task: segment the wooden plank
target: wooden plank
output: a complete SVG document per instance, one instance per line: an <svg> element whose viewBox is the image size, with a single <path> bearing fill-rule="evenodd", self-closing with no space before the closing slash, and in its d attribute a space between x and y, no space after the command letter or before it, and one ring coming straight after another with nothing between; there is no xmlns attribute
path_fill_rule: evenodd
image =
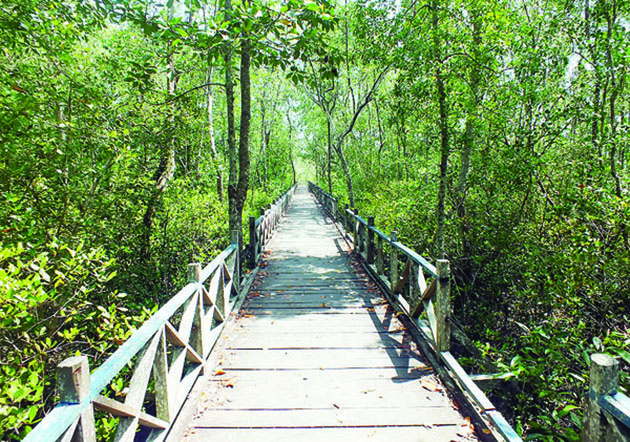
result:
<svg viewBox="0 0 630 442"><path fill-rule="evenodd" d="M342 349L333 349L257 350L231 350L227 352L225 366L233 368L246 369L319 368L376 367L407 366L416 367L425 366L420 356L411 353L404 350L388 348L369 349Z"/></svg>
<svg viewBox="0 0 630 442"><path fill-rule="evenodd" d="M228 410L218 409L206 414L195 422L195 426L200 427L260 428L289 427L325 427L409 425L452 425L459 424L462 418L453 408L440 407L429 404L425 407L407 407L347 408L343 409L333 407L322 409L280 409L272 410L266 409L254 410L232 409Z"/></svg>
<svg viewBox="0 0 630 442"><path fill-rule="evenodd" d="M157 350L162 334L158 332L149 343L145 349L141 352L138 358L125 400L125 404L134 408L140 409L145 398L146 392Z"/></svg>
<svg viewBox="0 0 630 442"><path fill-rule="evenodd" d="M113 399L100 395L94 399L94 406L99 409L108 413L114 416L125 417L138 417L140 425L146 426L152 428L158 428L163 429L168 427L168 422L150 415L128 405L119 402Z"/></svg>
<svg viewBox="0 0 630 442"><path fill-rule="evenodd" d="M488 411L496 409L494 406L489 400L480 388L470 378L450 352L441 352L440 357L445 364L450 369L466 391L470 394L473 399L482 410L483 411Z"/></svg>
<svg viewBox="0 0 630 442"><path fill-rule="evenodd" d="M310 380L310 372L302 372L304 379L289 383L289 379L282 376L270 378L270 382L245 382L237 376L230 376L223 384L219 383L206 390L206 400L199 405L202 410L222 409L262 409L347 408L374 408L400 406L404 404L407 407L438 407L452 409L452 402L444 390L433 390L438 381L433 376L396 383L389 379L375 380L369 382L352 380L341 383L334 382L336 372L330 371L327 380L332 383L316 383ZM423 388L422 383L430 385L429 390ZM460 415L460 422L465 422ZM284 371L276 373L282 375Z"/></svg>
<svg viewBox="0 0 630 442"><path fill-rule="evenodd" d="M437 287L437 279L433 279L430 285L424 289L421 297L413 311L410 316L414 319L417 319L425 308L425 302L430 301L435 294Z"/></svg>
<svg viewBox="0 0 630 442"><path fill-rule="evenodd" d="M448 426L425 426L419 425L404 427L369 427L323 428L319 427L309 428L291 428L266 430L254 429L238 429L194 428L186 440L193 442L213 440L245 442L320 442L324 440L328 442L343 442L363 440L378 442L390 442L395 440L425 442L457 440L466 440L460 435L465 431L470 434L468 427Z"/></svg>
<svg viewBox="0 0 630 442"><path fill-rule="evenodd" d="M268 383L278 385L297 385L307 381L312 385L324 385L328 388L340 388L349 383L358 382L364 382L364 385L379 385L376 381L385 381L380 387L385 388L392 384L400 385L403 389L417 387L410 381L416 381L435 374L434 370L428 366L415 369L377 368L363 368L331 370L286 370L282 371L264 370L231 371L226 367L220 366L221 371L214 371L208 382L213 383L223 383L227 380L235 380L240 383L250 383L259 384ZM222 371L226 374L216 374Z"/></svg>
<svg viewBox="0 0 630 442"><path fill-rule="evenodd" d="M391 334L371 332L360 332L348 333L342 336L335 331L324 331L320 330L315 332L298 334L278 333L262 333L254 334L244 331L226 339L227 349L238 348L302 348L306 347L335 348L362 348L367 349L385 347L405 349L409 346L408 342L404 342L404 336L400 334Z"/></svg>

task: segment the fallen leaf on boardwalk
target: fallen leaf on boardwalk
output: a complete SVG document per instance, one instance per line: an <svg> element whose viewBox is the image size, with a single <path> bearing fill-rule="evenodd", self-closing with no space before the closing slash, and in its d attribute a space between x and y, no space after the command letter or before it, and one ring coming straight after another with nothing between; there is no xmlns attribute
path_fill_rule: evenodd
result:
<svg viewBox="0 0 630 442"><path fill-rule="evenodd" d="M225 387L228 388L234 388L234 384L231 382L227 382L229 383L225 384Z"/></svg>
<svg viewBox="0 0 630 442"><path fill-rule="evenodd" d="M336 404L332 403L334 404L332 404L334 408L339 409L341 408Z"/></svg>
<svg viewBox="0 0 630 442"><path fill-rule="evenodd" d="M226 374L224 373L226 372L221 369L219 369L215 372L215 376L218 376Z"/></svg>
<svg viewBox="0 0 630 442"><path fill-rule="evenodd" d="M326 304L324 303L322 303L322 307L326 307Z"/></svg>
<svg viewBox="0 0 630 442"><path fill-rule="evenodd" d="M375 309L373 308L369 308L369 307L365 309L369 312L375 312Z"/></svg>
<svg viewBox="0 0 630 442"><path fill-rule="evenodd" d="M442 387L436 383L427 379L422 379L421 382L421 386L425 389L429 391L435 391L437 392L442 391Z"/></svg>
<svg viewBox="0 0 630 442"><path fill-rule="evenodd" d="M487 429L489 428L486 428L482 429L482 432L485 434L491 434L491 430Z"/></svg>
<svg viewBox="0 0 630 442"><path fill-rule="evenodd" d="M325 296L321 296L322 299L325 299L327 297Z"/></svg>
<svg viewBox="0 0 630 442"><path fill-rule="evenodd" d="M417 366L419 367L414 367L409 370L410 372L421 371L432 371L432 368L427 366Z"/></svg>

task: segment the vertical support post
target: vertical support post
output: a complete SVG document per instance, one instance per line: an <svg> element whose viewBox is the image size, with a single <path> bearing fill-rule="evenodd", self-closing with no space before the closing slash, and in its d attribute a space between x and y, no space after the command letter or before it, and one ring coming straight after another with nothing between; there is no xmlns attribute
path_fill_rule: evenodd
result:
<svg viewBox="0 0 630 442"><path fill-rule="evenodd" d="M349 221L349 217L348 212L347 212L349 208L349 204L346 203L344 207L344 212L343 216L344 224L344 228L348 233L350 224Z"/></svg>
<svg viewBox="0 0 630 442"><path fill-rule="evenodd" d="M602 442L607 441L607 420L597 402L599 396L611 394L616 392L618 387L618 364L617 360L606 354L592 354L591 359L589 378L589 393L586 400L582 433L581 440L587 442Z"/></svg>
<svg viewBox="0 0 630 442"><path fill-rule="evenodd" d="M398 266L398 250L393 243L397 241L397 230L393 230L390 237L392 245L391 244L390 265L390 290L393 296L394 294L394 289L399 279Z"/></svg>
<svg viewBox="0 0 630 442"><path fill-rule="evenodd" d="M260 210L260 214L263 218L260 225L260 230L261 234L259 239L259 243L257 244L260 248L261 254L264 249L264 245L266 241L266 231L268 222L268 218L266 215L266 211L265 207L261 207Z"/></svg>
<svg viewBox="0 0 630 442"><path fill-rule="evenodd" d="M436 341L437 351L442 352L449 351L451 334L450 319L451 310L450 299L450 264L448 260L441 259L437 261L437 281L436 302L435 309L437 336L434 337Z"/></svg>
<svg viewBox="0 0 630 442"><path fill-rule="evenodd" d="M188 277L188 282L191 283L196 283L200 281L201 277L201 264L199 263L192 263L188 264L188 269L187 273Z"/></svg>
<svg viewBox="0 0 630 442"><path fill-rule="evenodd" d="M237 293L238 296L239 292L240 284L241 264L240 260L241 242L241 232L238 230L232 230L230 233L230 239L232 244L236 244L235 262L232 276L233 280L233 286Z"/></svg>
<svg viewBox="0 0 630 442"><path fill-rule="evenodd" d="M87 356L75 356L66 359L57 366L57 382L60 398L60 402L65 403L80 404L84 401L89 400L90 390L90 374ZM84 442L95 442L96 440L93 406L90 403L84 410L81 415L79 425L76 431L77 440Z"/></svg>
<svg viewBox="0 0 630 442"><path fill-rule="evenodd" d="M377 241L376 260L376 264L377 274L381 276L384 272L384 259L383 252L384 254L383 247L383 238L379 235Z"/></svg>
<svg viewBox="0 0 630 442"><path fill-rule="evenodd" d="M205 355L206 347L204 336L205 327L203 326L205 320L203 312L203 297L201 292L198 288L196 298L193 302L197 304L196 307L197 313L193 321L189 342L194 349L198 351L200 355ZM202 268L200 263L189 263L187 269L188 283L199 283L201 280L201 276ZM206 365L204 364L202 369L205 374L207 369Z"/></svg>
<svg viewBox="0 0 630 442"><path fill-rule="evenodd" d="M250 215L249 220L249 250L250 252L248 265L249 269L254 269L256 266L257 255L256 236L256 218Z"/></svg>
<svg viewBox="0 0 630 442"><path fill-rule="evenodd" d="M337 198L333 198L332 201L332 217L333 221L337 221L338 217L338 202Z"/></svg>
<svg viewBox="0 0 630 442"><path fill-rule="evenodd" d="M360 244L359 233L360 228L360 224L358 220L354 219L354 226L353 233L354 231L353 247L356 252L357 250L357 246L361 245ZM359 212L358 208L354 208L353 211L356 216L358 216Z"/></svg>
<svg viewBox="0 0 630 442"><path fill-rule="evenodd" d="M269 209L269 223L267 226L267 234L265 237L265 245L268 241L270 237L271 239L271 233L276 224L274 220L273 213L271 206L271 204L267 204L267 208Z"/></svg>
<svg viewBox="0 0 630 442"><path fill-rule="evenodd" d="M369 227L374 227L375 223L375 216L369 216L367 220L368 224L367 236L368 240L367 249L367 264L374 264L375 259L374 258L374 232Z"/></svg>

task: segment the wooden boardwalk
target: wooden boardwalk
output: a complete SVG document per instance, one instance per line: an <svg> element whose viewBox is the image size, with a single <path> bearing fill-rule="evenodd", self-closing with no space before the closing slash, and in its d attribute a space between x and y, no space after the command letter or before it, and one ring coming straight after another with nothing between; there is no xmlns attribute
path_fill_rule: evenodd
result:
<svg viewBox="0 0 630 442"><path fill-rule="evenodd" d="M348 248L335 226L323 213L305 187L300 187L292 202L288 215L271 241L267 258L238 315L226 328L209 362L211 374L198 403L196 413L183 439L190 441L352 441L356 440L389 441L397 439L408 441L445 441L476 440L468 420L460 414L437 377L379 292L349 256Z"/></svg>

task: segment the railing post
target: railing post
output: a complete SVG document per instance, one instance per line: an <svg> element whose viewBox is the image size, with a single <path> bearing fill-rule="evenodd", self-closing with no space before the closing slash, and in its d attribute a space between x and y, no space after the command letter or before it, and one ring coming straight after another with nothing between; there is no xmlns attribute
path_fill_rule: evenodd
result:
<svg viewBox="0 0 630 442"><path fill-rule="evenodd" d="M269 218L269 222L267 226L268 227L266 233L265 240L265 244L266 244L271 236L271 233L275 225L273 217L272 206L271 204L268 204L267 207L269 211L270 216Z"/></svg>
<svg viewBox="0 0 630 442"><path fill-rule="evenodd" d="M377 241L376 260L376 264L377 274L381 276L384 272L384 268L383 245L383 238L379 235Z"/></svg>
<svg viewBox="0 0 630 442"><path fill-rule="evenodd" d="M616 392L618 387L618 364L617 360L610 356L605 354L593 354L591 358L589 378L589 392L586 400L582 433L580 438L584 442L604 442L612 439L607 439L606 422L606 417L604 416L598 403L598 397Z"/></svg>
<svg viewBox="0 0 630 442"><path fill-rule="evenodd" d="M344 228L346 231L347 233L349 230L349 225L350 225L348 212L347 212L349 208L349 204L346 203L344 207L343 220Z"/></svg>
<svg viewBox="0 0 630 442"><path fill-rule="evenodd" d="M241 240L241 232L238 230L231 230L230 235L231 243L237 245L236 249L234 270L232 275L233 281L233 285L238 295L239 291L240 285L241 264L240 260Z"/></svg>
<svg viewBox="0 0 630 442"><path fill-rule="evenodd" d="M332 201L332 217L333 221L337 221L338 217L338 200L335 198L333 198Z"/></svg>
<svg viewBox="0 0 630 442"><path fill-rule="evenodd" d="M367 229L367 236L368 240L367 249L367 264L374 264L374 231L370 228L375 226L375 216L369 216L367 220L368 225Z"/></svg>
<svg viewBox="0 0 630 442"><path fill-rule="evenodd" d="M191 283L196 283L200 281L201 277L201 264L199 263L191 263L189 264L188 265L188 282Z"/></svg>
<svg viewBox="0 0 630 442"><path fill-rule="evenodd" d="M390 265L390 289L393 296L394 294L394 289L397 283L399 278L398 271L398 250L393 243L397 241L397 230L393 230L390 237L392 245L391 244Z"/></svg>
<svg viewBox="0 0 630 442"><path fill-rule="evenodd" d="M359 236L360 224L358 220L354 219L354 233L353 246L355 251L357 251L357 246L360 246ZM358 216L359 212L358 208L354 208L353 212L354 212L355 216ZM360 248L359 251L360 253Z"/></svg>
<svg viewBox="0 0 630 442"><path fill-rule="evenodd" d="M268 218L266 215L266 208L261 206L260 210L260 214L263 218L263 219L260 224L260 229L261 233L260 238L259 237L260 243L256 245L260 245L261 254L263 250L265 242L266 242L266 233Z"/></svg>
<svg viewBox="0 0 630 442"><path fill-rule="evenodd" d="M440 352L450 351L450 345L451 332L450 321L450 265L448 260L441 259L437 261L437 280L436 303L435 308L437 337L435 336L437 350Z"/></svg>
<svg viewBox="0 0 630 442"><path fill-rule="evenodd" d="M87 356L75 356L66 359L57 366L57 382L60 401L62 403L79 404L86 400L89 400L90 390L90 374ZM84 442L95 442L96 440L93 406L89 404L82 413L80 418L80 422L75 434L78 438L72 440L78 440Z"/></svg>
<svg viewBox="0 0 630 442"><path fill-rule="evenodd" d="M250 269L254 269L256 266L256 256L257 252L256 243L256 218L253 216L249 216L249 248L250 252L249 261L248 265Z"/></svg>

